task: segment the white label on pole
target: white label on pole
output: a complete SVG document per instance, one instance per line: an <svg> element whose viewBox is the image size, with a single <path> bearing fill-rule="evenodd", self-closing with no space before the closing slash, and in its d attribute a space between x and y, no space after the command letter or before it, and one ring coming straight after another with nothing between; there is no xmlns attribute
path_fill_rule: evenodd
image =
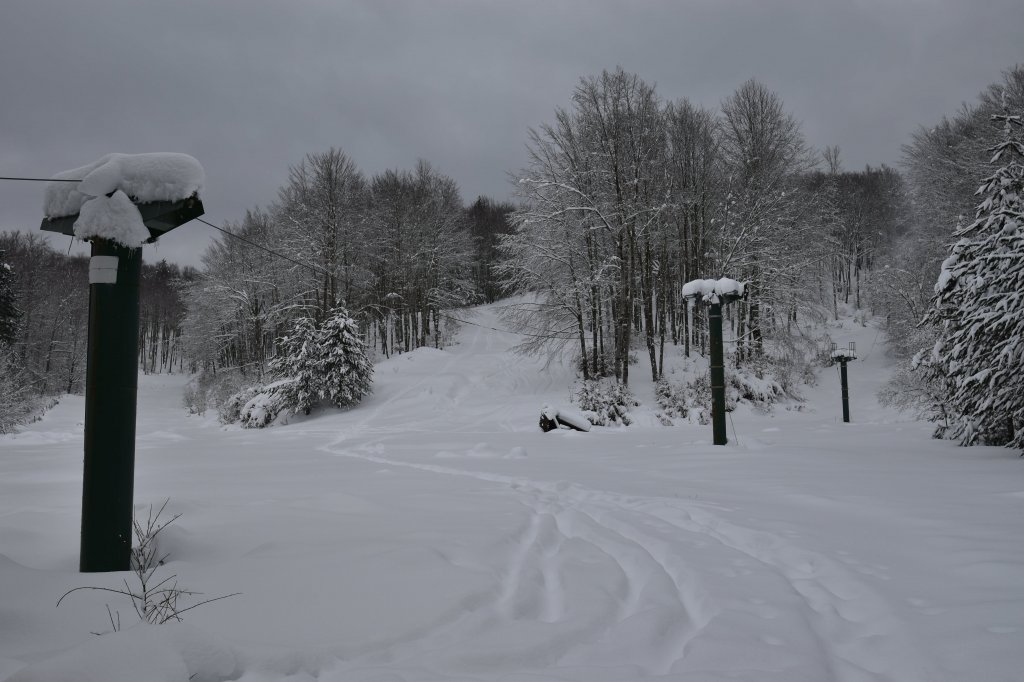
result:
<svg viewBox="0 0 1024 682"><path fill-rule="evenodd" d="M90 260L89 279L89 284L104 283L116 283L117 279L118 256L92 256Z"/></svg>

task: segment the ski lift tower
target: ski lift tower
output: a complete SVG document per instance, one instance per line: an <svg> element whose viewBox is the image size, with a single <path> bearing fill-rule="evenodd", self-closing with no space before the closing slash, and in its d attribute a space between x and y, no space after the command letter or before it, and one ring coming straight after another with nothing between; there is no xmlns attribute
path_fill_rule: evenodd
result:
<svg viewBox="0 0 1024 682"><path fill-rule="evenodd" d="M729 278L723 278L718 280L694 280L685 284L682 290L683 297L689 301L699 298L709 305L710 359L710 373L712 400L713 441L715 445L727 445L725 405L724 353L722 327L722 306L746 297L747 291L745 284Z"/></svg>
<svg viewBox="0 0 1024 682"><path fill-rule="evenodd" d="M72 236L91 242L89 314L85 411L84 464L80 564L81 572L129 571L132 539L134 470L138 361L139 293L143 246L205 212L197 192L203 181L203 169L194 158L181 154L110 155L88 166L61 173L47 188L42 230Z"/></svg>
<svg viewBox="0 0 1024 682"><path fill-rule="evenodd" d="M839 348L834 341L831 345L831 358L840 365L843 420L844 423L850 423L850 417L847 363L856 358L855 342L850 341L847 348Z"/></svg>

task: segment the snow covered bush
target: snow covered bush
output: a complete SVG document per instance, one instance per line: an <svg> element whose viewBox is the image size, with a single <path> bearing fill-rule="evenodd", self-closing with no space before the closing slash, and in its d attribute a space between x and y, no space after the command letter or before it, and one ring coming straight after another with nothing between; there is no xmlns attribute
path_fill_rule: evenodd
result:
<svg viewBox="0 0 1024 682"><path fill-rule="evenodd" d="M710 405L710 386L706 373L692 383L673 382L664 377L655 384L655 392L656 400L660 408L656 415L662 425L673 426L675 419L684 419L703 424L709 423ZM698 393L706 398L706 405L698 398ZM699 391L694 388L693 383L700 383L701 387Z"/></svg>
<svg viewBox="0 0 1024 682"><path fill-rule="evenodd" d="M238 413L242 403L231 405L233 398L240 392L251 386L255 378L251 375L245 375L238 369L223 369L216 372L204 369L194 376L186 386L183 397L183 404L190 414L203 415L208 409L217 410L220 421L225 424L234 423L238 418Z"/></svg>
<svg viewBox="0 0 1024 682"><path fill-rule="evenodd" d="M576 402L586 418L593 424L599 426L605 426L615 423L620 423L627 426L633 422L628 413L630 408L639 404L626 386L612 379L582 380L575 394Z"/></svg>
<svg viewBox="0 0 1024 682"><path fill-rule="evenodd" d="M770 409L772 404L786 397L790 393L785 386L792 383L788 365L783 361L761 357L753 360L743 367L726 373L726 380L728 388L727 393L735 391L733 401L746 401L762 409Z"/></svg>
<svg viewBox="0 0 1024 682"><path fill-rule="evenodd" d="M700 420L701 424L710 423L712 401L710 377L708 373L702 373L686 384L685 392L687 404L700 409L706 414L705 418ZM730 386L727 379L726 392L726 411L734 411L736 404L736 393L734 387Z"/></svg>
<svg viewBox="0 0 1024 682"><path fill-rule="evenodd" d="M271 362L271 370L279 378L292 380L276 387L273 392L281 397L281 408L308 413L319 401L327 401L338 407L348 407L356 404L371 391L373 368L355 322L344 308L336 308L319 326L311 318L300 318L294 322L288 334L280 339L282 354Z"/></svg>
<svg viewBox="0 0 1024 682"><path fill-rule="evenodd" d="M224 414L228 416L228 410L238 409L237 419L244 428L263 428L272 423L278 416L295 411L289 408L287 387L294 383L292 379L285 379L266 386L251 387L231 397Z"/></svg>
<svg viewBox="0 0 1024 682"><path fill-rule="evenodd" d="M939 327L939 341L917 354L916 363L930 385L945 385L949 396L944 409L950 414L948 430L940 427L936 435L959 440L962 445L985 444L1006 446L1024 450L1024 380L1020 371L1024 360L1024 143L1021 139L1024 117L1009 112L992 118L1004 124L1004 139L991 149L994 162L1005 159L1005 164L984 180L977 193L981 198L974 222L954 233L959 240L953 244L940 272L931 309L925 314L925 321Z"/></svg>
<svg viewBox="0 0 1024 682"><path fill-rule="evenodd" d="M673 383L663 377L655 384L655 397L660 409L656 416L663 425L669 426L673 425L673 419L688 417L689 407L686 400L685 387L677 383Z"/></svg>

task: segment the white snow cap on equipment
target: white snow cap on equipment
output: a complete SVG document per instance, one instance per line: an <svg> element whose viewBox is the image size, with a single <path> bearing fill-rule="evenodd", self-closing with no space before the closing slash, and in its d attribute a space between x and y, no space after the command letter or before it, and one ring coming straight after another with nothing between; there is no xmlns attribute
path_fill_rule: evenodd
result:
<svg viewBox="0 0 1024 682"><path fill-rule="evenodd" d="M200 191L205 180L204 169L194 157L179 153L148 153L132 155L113 153L104 156L91 164L58 173L53 178L59 180L80 179L79 183L67 182L54 182L46 185L44 201L44 214L48 219L78 214L83 204L91 198L106 195L120 189L135 202L172 201L185 199Z"/></svg>
<svg viewBox="0 0 1024 682"><path fill-rule="evenodd" d="M105 238L132 248L143 245L150 237L149 231L145 226L137 208L123 191L117 190L109 197L102 195L93 198L83 204L78 218L75 222L73 228L75 236L83 240L93 237Z"/></svg>
<svg viewBox="0 0 1024 682"><path fill-rule="evenodd" d="M684 284L682 290L683 298L701 296L703 301L712 302L720 296L730 295L743 296L745 289L745 284L732 279L724 277L718 280L706 279L693 280Z"/></svg>
<svg viewBox="0 0 1024 682"><path fill-rule="evenodd" d="M104 156L88 165L58 173L53 177L58 180L81 180L77 182L52 182L46 186L44 198L44 214L48 219L81 214L74 226L75 236L81 239L98 237L112 240L133 248L142 245L150 236L134 203L183 200L199 192L205 180L204 170L197 160L189 155L177 153L149 153L132 155L113 153Z"/></svg>

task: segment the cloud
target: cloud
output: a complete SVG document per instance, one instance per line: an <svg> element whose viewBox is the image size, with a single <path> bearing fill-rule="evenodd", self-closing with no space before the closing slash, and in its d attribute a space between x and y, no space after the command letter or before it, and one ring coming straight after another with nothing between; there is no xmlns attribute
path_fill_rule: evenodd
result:
<svg viewBox="0 0 1024 682"><path fill-rule="evenodd" d="M206 207L211 221L238 220L247 208L272 202L291 165L307 154L335 146L344 149L368 175L425 158L458 181L468 202L480 194L508 198L507 172L524 166L527 129L551 120L554 107L567 105L578 78L620 65L654 83L665 100L684 97L713 108L747 78L756 77L781 96L813 145L839 144L847 168L898 163L901 145L918 125L931 123L971 99L1019 57L1018 28L1024 24L1024 4L998 0L976 7L957 1L859 2L778 1L614 2L609 0L445 1L184 0L142 4L128 0L5 0L0 37L0 175L44 175L89 162L108 152L177 151L197 157L207 170ZM41 214L41 188L0 182L0 229L37 229ZM211 237L209 228L187 226L165 237L155 256L194 264Z"/></svg>

